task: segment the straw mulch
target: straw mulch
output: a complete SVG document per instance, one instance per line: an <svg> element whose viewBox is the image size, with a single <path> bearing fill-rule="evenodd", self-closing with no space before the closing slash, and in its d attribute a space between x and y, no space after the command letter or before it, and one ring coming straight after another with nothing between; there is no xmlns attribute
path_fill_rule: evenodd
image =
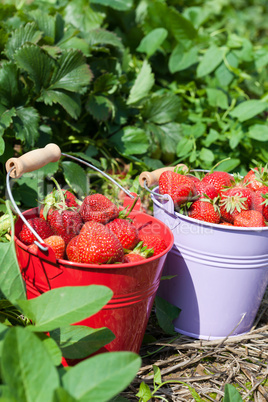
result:
<svg viewBox="0 0 268 402"><path fill-rule="evenodd" d="M147 329L147 335L153 335L157 340L149 344L142 346L140 353L142 357L142 366L133 382L121 395L131 401L138 401L137 393L141 382L145 382L153 392L154 386L153 364L158 366L161 372L161 382L169 381L169 383L160 387L156 394L157 398L151 400L156 401L162 400L171 401L195 401L188 387L189 386L196 391L202 401L223 401L225 384L232 384L236 387L244 401L251 401L264 402L268 400L268 290L263 299L254 324L250 332L242 336L230 337L221 340L203 341L180 335L171 337L165 335L157 325L153 312L151 315ZM185 383L180 385L179 381Z"/></svg>

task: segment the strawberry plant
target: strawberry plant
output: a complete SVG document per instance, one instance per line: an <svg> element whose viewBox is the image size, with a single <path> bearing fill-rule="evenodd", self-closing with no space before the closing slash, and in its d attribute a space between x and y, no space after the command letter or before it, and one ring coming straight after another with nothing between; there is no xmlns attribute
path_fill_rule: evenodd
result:
<svg viewBox="0 0 268 402"><path fill-rule="evenodd" d="M9 401L23 401L27 400L40 401L92 400L105 401L110 400L125 388L133 379L140 366L140 356L130 352L114 352L94 356L80 362L75 367L63 368L62 363L62 357L73 359L82 359L90 355L114 338L113 332L106 328L95 329L71 324L96 313L112 298L112 291L104 286L91 286L67 287L50 291L33 300L26 300L24 283L21 278L15 252L14 239L7 243L0 242L1 258L1 265L0 288L1 292L0 305L0 363L1 367L0 380L0 398ZM9 224L14 234L13 217L7 202L7 213L10 218ZM50 336L45 335L49 331Z"/></svg>
<svg viewBox="0 0 268 402"><path fill-rule="evenodd" d="M267 71L268 55L265 18L267 14L267 3L261 0L239 1L227 0L218 4L193 0L184 4L168 0L116 0L95 0L89 3L83 0L37 1L14 4L14 0L8 0L0 6L1 23L0 112L0 157L2 165L14 152L21 153L51 141L61 145L62 151L84 156L95 165L122 172L119 160L125 165L131 162L137 172L183 161L195 168L210 169L216 161L229 157L220 169L227 171L239 170L243 176L253 161L262 162L267 161ZM32 207L36 185L30 175L18 183L16 194L17 201ZM64 162L58 171L70 181L73 188L85 188L84 175L77 175L77 169L72 163ZM4 195L5 187L3 183L0 189ZM54 174L59 165L54 165ZM5 172L1 172L3 180Z"/></svg>

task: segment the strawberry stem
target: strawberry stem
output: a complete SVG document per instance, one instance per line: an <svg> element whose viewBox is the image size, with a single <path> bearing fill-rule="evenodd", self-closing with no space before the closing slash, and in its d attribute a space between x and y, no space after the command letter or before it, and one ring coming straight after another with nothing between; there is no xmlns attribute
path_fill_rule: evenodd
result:
<svg viewBox="0 0 268 402"><path fill-rule="evenodd" d="M222 163L225 161L232 159L229 157L227 158L226 158L218 162L214 165L210 171L210 173L214 173L213 172L215 169L217 167Z"/></svg>
<svg viewBox="0 0 268 402"><path fill-rule="evenodd" d="M64 211L66 208L65 198L61 188L59 185L59 184L54 177L51 177L51 179L55 184L59 193L59 194L62 204Z"/></svg>
<svg viewBox="0 0 268 402"><path fill-rule="evenodd" d="M119 212L119 218L122 219L126 219L134 208L137 202L139 197L137 196L134 200L132 204L129 209L128 211L128 207L124 208L123 210Z"/></svg>

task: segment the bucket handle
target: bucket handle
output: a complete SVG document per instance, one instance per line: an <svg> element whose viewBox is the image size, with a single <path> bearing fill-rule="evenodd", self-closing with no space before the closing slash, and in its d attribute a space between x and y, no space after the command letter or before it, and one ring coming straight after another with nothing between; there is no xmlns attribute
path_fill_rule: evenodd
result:
<svg viewBox="0 0 268 402"><path fill-rule="evenodd" d="M144 189L146 185L148 187L156 186L158 183L161 174L166 171L174 171L176 167L177 168L179 167L183 167L188 170L187 166L184 164L179 164L175 166L173 166L165 167L157 169L151 172L146 171L141 173L139 177L139 183Z"/></svg>
<svg viewBox="0 0 268 402"><path fill-rule="evenodd" d="M44 246L43 240L28 222L19 209L13 197L10 186L10 177L17 179L21 177L25 173L34 171L46 165L51 162L57 162L62 156L70 158L89 167L98 172L108 179L121 189L130 198L134 200L135 196L107 174L93 165L80 158L68 154L62 153L58 145L50 143L43 148L39 148L26 153L17 158L15 157L8 159L5 166L7 171L6 184L8 194L13 206L15 210L22 220L37 239L34 243L44 252L48 252L48 247Z"/></svg>

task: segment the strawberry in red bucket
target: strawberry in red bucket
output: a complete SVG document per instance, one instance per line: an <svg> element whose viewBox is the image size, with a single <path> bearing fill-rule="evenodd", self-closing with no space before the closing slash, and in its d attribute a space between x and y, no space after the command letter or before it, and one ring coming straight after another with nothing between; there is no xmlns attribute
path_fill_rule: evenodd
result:
<svg viewBox="0 0 268 402"><path fill-rule="evenodd" d="M44 239L54 234L54 232L51 227L49 223L38 217L30 219L29 218L28 222L33 229L37 232L42 239ZM20 240L25 244L28 245L32 244L36 239L36 238L29 228L28 228L26 224L24 223L20 232L19 235Z"/></svg>
<svg viewBox="0 0 268 402"><path fill-rule="evenodd" d="M103 195L98 193L96 194L88 195L84 200L80 208L80 214L84 222L93 220L104 224L107 223L113 219L117 218L119 215L119 210L113 202Z"/></svg>
<svg viewBox="0 0 268 402"><path fill-rule="evenodd" d="M124 249L132 249L136 246L139 241L139 236L137 228L133 225L133 223L127 220L119 218L117 218L107 223L106 227L111 231L114 233L121 243Z"/></svg>
<svg viewBox="0 0 268 402"><path fill-rule="evenodd" d="M55 255L56 258L60 259L64 258L65 254L65 243L62 237L57 235L53 235L45 239L44 240L44 244L49 245L52 249L54 251ZM29 247L29 251L35 252L36 253L38 249L38 246L35 244L31 244Z"/></svg>
<svg viewBox="0 0 268 402"><path fill-rule="evenodd" d="M99 222L95 221L87 221L83 227L78 237L77 244L77 250L79 261L83 263L96 264L104 264L109 263L122 262L124 254L123 246L118 239L106 226Z"/></svg>

